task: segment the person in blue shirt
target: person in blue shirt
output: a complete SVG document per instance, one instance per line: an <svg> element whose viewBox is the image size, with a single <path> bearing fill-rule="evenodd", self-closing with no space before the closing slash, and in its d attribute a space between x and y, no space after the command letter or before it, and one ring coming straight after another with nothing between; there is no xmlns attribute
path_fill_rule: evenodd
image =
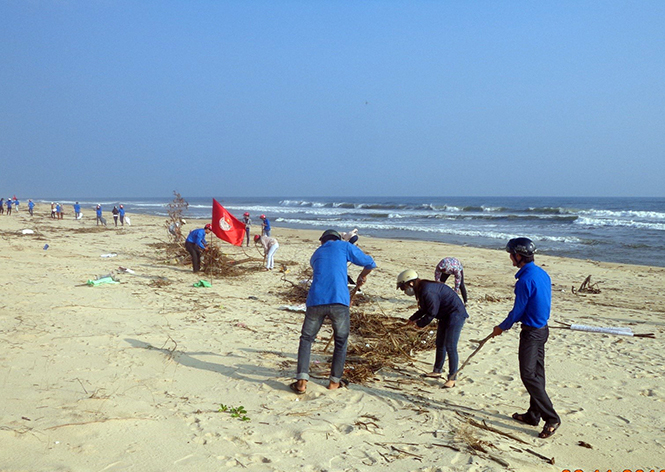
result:
<svg viewBox="0 0 665 472"><path fill-rule="evenodd" d="M262 220L262 235L264 235L270 237L271 226L269 221L265 215L260 215L260 219Z"/></svg>
<svg viewBox="0 0 665 472"><path fill-rule="evenodd" d="M547 438L553 435L560 425L561 421L545 389L545 345L549 335L548 320L550 315L552 292L549 274L534 263L535 245L529 238L511 238L506 247L513 265L519 269L515 276L517 280L515 287L515 299L513 308L504 321L493 328L492 337L497 336L509 329L517 322L521 322L521 328L518 354L521 379L530 396L529 410L524 414L516 413L512 415L513 419L536 427L542 418L546 423L538 437Z"/></svg>
<svg viewBox="0 0 665 472"><path fill-rule="evenodd" d="M101 205L98 204L96 207L96 221L97 227L101 222L105 227L106 225L106 220L103 218L102 213L102 209Z"/></svg>
<svg viewBox="0 0 665 472"><path fill-rule="evenodd" d="M442 283L420 279L415 270L407 269L398 275L396 288L401 290L409 296L415 296L418 303L418 309L409 319L407 326L417 325L421 329L430 324L436 317L438 321L437 326L435 360L432 372L422 376L433 378L441 378L444 364L447 354L449 370L447 380L443 385L444 388L451 388L455 386L459 360L457 348L462 328L466 320L469 316L463 302L453 289Z"/></svg>
<svg viewBox="0 0 665 472"><path fill-rule="evenodd" d="M125 216L125 210L123 205L121 203L119 206L119 216L121 225L124 226Z"/></svg>
<svg viewBox="0 0 665 472"><path fill-rule="evenodd" d="M81 217L81 210L79 202L77 202L72 206L74 207L75 217L76 219L80 219Z"/></svg>
<svg viewBox="0 0 665 472"><path fill-rule="evenodd" d="M347 262L363 267L355 283L358 288L364 284L367 276L376 266L372 257L363 253L359 248L346 241L342 241L339 233L332 228L324 232L320 238L320 245L309 260L313 271L312 281L306 301L306 312L299 343L296 380L288 387L297 394L305 394L309 376L311 347L326 317L332 321L334 344L334 349L328 387L331 391L340 387L345 363L350 327L350 305L351 299L347 283Z"/></svg>
<svg viewBox="0 0 665 472"><path fill-rule="evenodd" d="M4 206L5 208L4 202L4 198L0 198L0 214L4 214Z"/></svg>
<svg viewBox="0 0 665 472"><path fill-rule="evenodd" d="M12 201L9 197L6 202L7 211L7 215L11 215L12 211Z"/></svg>
<svg viewBox="0 0 665 472"><path fill-rule="evenodd" d="M30 199L29 198L28 204L29 212L30 216L33 216L34 210L34 206L35 206L34 202Z"/></svg>
<svg viewBox="0 0 665 472"><path fill-rule="evenodd" d="M202 251L207 250L208 244L205 237L212 232L212 224L206 224L204 228L195 229L191 231L186 239L185 247L191 256L192 260L193 272L195 273L200 271L201 255Z"/></svg>

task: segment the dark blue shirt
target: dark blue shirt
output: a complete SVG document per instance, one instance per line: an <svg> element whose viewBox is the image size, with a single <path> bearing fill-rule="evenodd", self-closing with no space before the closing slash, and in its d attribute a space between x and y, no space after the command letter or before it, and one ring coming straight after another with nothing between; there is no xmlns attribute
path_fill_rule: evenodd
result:
<svg viewBox="0 0 665 472"><path fill-rule="evenodd" d="M422 327L427 326L435 318L436 318L447 325L452 322L465 319L469 316L462 301L455 291L445 284L436 282L422 281L418 300L419 306L419 310L409 319L416 322L417 326Z"/></svg>
<svg viewBox="0 0 665 472"><path fill-rule="evenodd" d="M366 269L374 269L376 265L372 257L363 253L358 247L345 241L337 240L330 240L323 244L315 251L310 260L310 264L313 270L313 278L305 306L316 306L334 304L350 305L350 296L347 283L347 263L351 262Z"/></svg>
<svg viewBox="0 0 665 472"><path fill-rule="evenodd" d="M206 236L204 227L199 229L196 229L191 231L187 237L186 242L188 242L196 244L200 247L204 249L206 248L207 244L205 237Z"/></svg>
<svg viewBox="0 0 665 472"><path fill-rule="evenodd" d="M515 285L515 300L513 308L507 317L499 326L504 331L510 329L514 323L519 322L525 325L535 328L541 328L546 326L550 315L552 290L551 289L551 280L547 272L532 262L525 264L516 274L515 277L517 281Z"/></svg>

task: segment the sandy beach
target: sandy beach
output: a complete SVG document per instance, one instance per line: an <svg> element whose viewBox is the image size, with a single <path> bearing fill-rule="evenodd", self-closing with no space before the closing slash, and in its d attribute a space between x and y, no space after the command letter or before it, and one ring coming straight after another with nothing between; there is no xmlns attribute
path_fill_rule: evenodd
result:
<svg viewBox="0 0 665 472"><path fill-rule="evenodd" d="M303 314L285 309L284 293L306 267L321 232L273 228L273 235L280 243L275 266L286 270L264 271L256 248L237 248L210 236L232 260L246 260L243 275L214 279L210 288L192 287L202 276L168 258L158 244L168 240L163 218L129 214L132 226L118 227L97 227L91 210L78 222L68 213L63 220L50 220L47 207L40 205L32 219L21 204L21 213L0 217L2 288L0 301L0 471L208 471L225 470L278 471L366 471L637 470L665 470L665 348L665 268L613 264L542 256L535 261L550 273L553 284L552 328L560 323L631 328L634 333L655 333L655 339L552 329L546 355L549 394L564 423L551 439L538 439L539 429L514 422L510 415L527 409L528 396L518 376L518 327L490 340L465 368L454 389L441 389L442 382L419 377L431 369L435 353L424 351L398 369L382 369L371 382L329 392L324 378L311 379L307 395L297 397L287 388L295 373L297 347ZM376 239L361 236L359 246L376 260L378 266L364 286L365 310L406 318L414 312L414 300L395 290L395 277L402 269L413 268L424 278L433 278L435 264L445 256L457 257L464 263L470 316L461 334L459 353L463 362L512 308L515 271L505 251L453 246L438 243ZM312 356L323 364L329 357L321 352L331 330L325 324ZM602 293L577 295L572 292L590 275ZM120 283L89 286L85 282L113 272ZM187 221L186 231L203 225L206 221ZM230 410L244 408L236 418ZM350 269L353 278L361 269Z"/></svg>

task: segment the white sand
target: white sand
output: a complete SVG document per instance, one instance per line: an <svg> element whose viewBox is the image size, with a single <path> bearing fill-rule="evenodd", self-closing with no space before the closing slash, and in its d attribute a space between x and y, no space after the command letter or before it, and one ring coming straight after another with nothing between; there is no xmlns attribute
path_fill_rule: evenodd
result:
<svg viewBox="0 0 665 472"><path fill-rule="evenodd" d="M325 379L312 379L307 395L297 397L287 387L293 378L302 314L279 309L286 285L279 271L264 272L259 261L244 264L255 269L244 276L214 280L212 288L192 288L199 277L186 266L173 265L153 243L167 240L163 219L131 214L132 227L95 229L94 218L51 220L42 205L32 220L25 211L8 217L0 215L1 250L0 255L0 469L13 471L214 470L290 471L387 470L395 471L506 470L495 458L507 462L512 470L665 470L665 382L663 378L665 321L665 269L546 257L536 259L553 277L554 303L552 320L600 326L627 326L637 333L656 333L654 340L553 329L547 347L548 391L564 424L546 441L536 437L541 428L523 426L509 417L527 409L528 396L520 381L517 362L518 328L490 341L465 368L455 389L442 389L438 380L422 380L417 374L431 370L434 352L421 353L417 363L377 373L377 381L328 392ZM462 332L459 349L462 362L511 308L514 271L505 252L421 242L372 239L361 235L360 246L374 257L380 267L371 274L363 291L374 301L363 309L407 318L415 302L394 290L395 275L404 268L415 268L424 278L432 278L435 264L444 256L458 257L465 265L470 317ZM280 243L275 266L289 260L287 278L294 282L316 248L319 232L273 229ZM133 269L136 275L119 274L119 285L82 286L87 281L121 266ZM603 293L578 297L570 291L591 274ZM234 259L259 256L255 249L236 248L216 240ZM247 422L219 410L220 404L245 407ZM469 419L486 424L515 437L511 438L470 425ZM326 362L322 344L314 347L313 359ZM551 466L525 449L556 459ZM160 277L172 283L161 288L151 285ZM324 326L320 336L326 341L330 329ZM25 228L36 230L36 235L19 234ZM469 444L477 444L487 452L470 449Z"/></svg>

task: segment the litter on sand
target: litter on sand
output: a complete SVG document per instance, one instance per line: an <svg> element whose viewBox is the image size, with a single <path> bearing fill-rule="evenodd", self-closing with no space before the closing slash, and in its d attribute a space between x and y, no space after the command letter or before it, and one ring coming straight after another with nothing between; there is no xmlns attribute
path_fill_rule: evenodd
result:
<svg viewBox="0 0 665 472"><path fill-rule="evenodd" d="M106 258L110 258L115 257L118 255L115 253L110 253L106 254L103 254L99 257Z"/></svg>
<svg viewBox="0 0 665 472"><path fill-rule="evenodd" d="M195 287L212 287L212 284L202 279L192 285Z"/></svg>
<svg viewBox="0 0 665 472"><path fill-rule="evenodd" d="M92 286L97 286L105 284L118 284L119 282L115 280L114 280L112 276L107 276L99 278L92 280L92 279L87 281L87 285Z"/></svg>
<svg viewBox="0 0 665 472"><path fill-rule="evenodd" d="M283 305L278 308L281 310L283 310L295 312L306 312L306 306L305 304L301 304L299 305Z"/></svg>
<svg viewBox="0 0 665 472"><path fill-rule="evenodd" d="M120 266L119 268L118 266L118 270L123 272L131 274L135 274L135 271L131 269Z"/></svg>
<svg viewBox="0 0 665 472"><path fill-rule="evenodd" d="M556 322L561 326L552 326L552 328L567 329L578 331L607 334L640 338L648 338L655 339L655 333L633 333L631 328L627 327L600 327L577 324L569 324L557 321Z"/></svg>
<svg viewBox="0 0 665 472"><path fill-rule="evenodd" d="M25 235L26 234L34 234L34 231L30 229L25 229L20 232Z"/></svg>

